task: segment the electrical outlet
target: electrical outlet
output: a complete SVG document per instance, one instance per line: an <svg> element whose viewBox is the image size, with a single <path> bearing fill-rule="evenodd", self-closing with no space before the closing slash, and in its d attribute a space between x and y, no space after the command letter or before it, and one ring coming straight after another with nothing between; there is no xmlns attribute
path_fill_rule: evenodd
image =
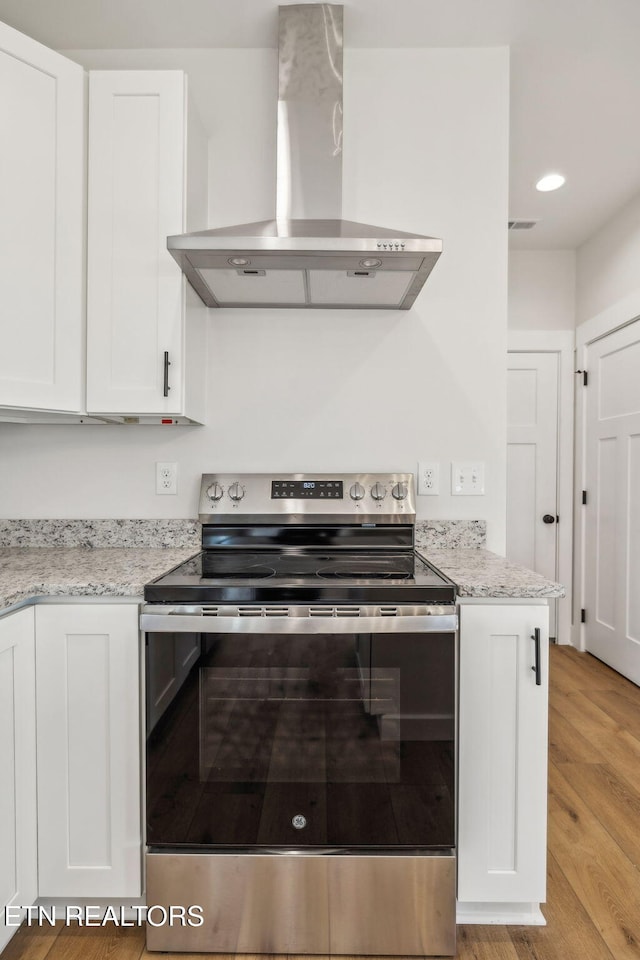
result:
<svg viewBox="0 0 640 960"><path fill-rule="evenodd" d="M474 462L453 462L451 466L451 495L484 495L485 491L485 463L476 461Z"/></svg>
<svg viewBox="0 0 640 960"><path fill-rule="evenodd" d="M439 462L421 461L418 465L418 495L439 495Z"/></svg>
<svg viewBox="0 0 640 960"><path fill-rule="evenodd" d="M156 494L161 495L173 495L177 494L177 462L156 462Z"/></svg>

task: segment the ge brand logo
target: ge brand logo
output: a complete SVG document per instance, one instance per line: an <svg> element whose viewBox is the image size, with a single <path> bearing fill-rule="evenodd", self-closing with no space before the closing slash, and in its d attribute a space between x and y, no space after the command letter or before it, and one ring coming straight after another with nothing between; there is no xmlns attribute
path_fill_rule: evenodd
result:
<svg viewBox="0 0 640 960"><path fill-rule="evenodd" d="M306 818L302 815L295 815L292 819L292 824L295 829L300 830L304 829L307 824Z"/></svg>

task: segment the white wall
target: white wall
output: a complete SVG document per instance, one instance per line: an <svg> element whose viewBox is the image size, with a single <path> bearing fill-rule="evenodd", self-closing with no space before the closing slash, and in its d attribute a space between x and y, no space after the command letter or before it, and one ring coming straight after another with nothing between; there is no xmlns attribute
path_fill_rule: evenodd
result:
<svg viewBox="0 0 640 960"><path fill-rule="evenodd" d="M412 311L211 311L209 416L207 427L52 427L1 425L0 510L5 517L194 517L200 473L215 470L415 470L418 458L441 461L443 494L418 500L420 517L486 517L491 548L504 549L506 410L508 111L508 50L498 49L352 50L345 51L344 215L349 218L443 237L445 251ZM196 52L127 51L84 57L92 65L164 66L196 65L192 88L209 115L211 168L218 173L212 185L211 224L265 217L271 212L275 129L263 115L266 100L276 96L273 51ZM474 459L486 462L486 497L450 497L447 491L450 460ZM175 460L179 465L179 496L155 497L154 461Z"/></svg>
<svg viewBox="0 0 640 960"><path fill-rule="evenodd" d="M577 324L588 322L602 327L602 331L632 319L640 313L640 195L638 195L604 226L579 248L577 258Z"/></svg>
<svg viewBox="0 0 640 960"><path fill-rule="evenodd" d="M575 324L576 268L576 255L574 250L518 250L510 249L509 254L508 324L510 330L563 330L574 329Z"/></svg>

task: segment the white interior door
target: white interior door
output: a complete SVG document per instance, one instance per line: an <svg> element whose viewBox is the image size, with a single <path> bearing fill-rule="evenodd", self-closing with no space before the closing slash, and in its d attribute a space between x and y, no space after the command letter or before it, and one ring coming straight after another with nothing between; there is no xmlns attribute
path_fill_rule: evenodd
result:
<svg viewBox="0 0 640 960"><path fill-rule="evenodd" d="M557 507L558 397L559 359L556 352L508 352L508 397L507 408L508 430L507 469L507 557L552 580L557 580ZM557 638L556 621L556 601L550 601L550 637Z"/></svg>
<svg viewBox="0 0 640 960"><path fill-rule="evenodd" d="M589 345L587 357L589 376L586 398L587 409L586 450L585 592L586 625L585 632L586 649L640 685L640 320L635 322Z"/></svg>

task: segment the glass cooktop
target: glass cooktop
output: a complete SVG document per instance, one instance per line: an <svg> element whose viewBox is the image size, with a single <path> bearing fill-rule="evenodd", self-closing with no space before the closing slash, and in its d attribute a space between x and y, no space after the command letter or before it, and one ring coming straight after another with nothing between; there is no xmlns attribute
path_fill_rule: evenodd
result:
<svg viewBox="0 0 640 960"><path fill-rule="evenodd" d="M414 575L414 555L397 555L373 556L369 554L354 554L335 556L280 553L265 555L258 554L236 555L226 553L206 552L200 556L199 560L202 577L213 579L261 579L273 577L289 577L300 578L319 577L325 579L339 578L348 579L408 579Z"/></svg>
<svg viewBox="0 0 640 960"><path fill-rule="evenodd" d="M450 602L455 599L455 586L418 554L411 551L362 551L341 553L264 551L259 552L224 550L205 550L145 587L145 599L163 602L244 602L259 601L284 602L288 600L313 601L343 600L378 602Z"/></svg>

